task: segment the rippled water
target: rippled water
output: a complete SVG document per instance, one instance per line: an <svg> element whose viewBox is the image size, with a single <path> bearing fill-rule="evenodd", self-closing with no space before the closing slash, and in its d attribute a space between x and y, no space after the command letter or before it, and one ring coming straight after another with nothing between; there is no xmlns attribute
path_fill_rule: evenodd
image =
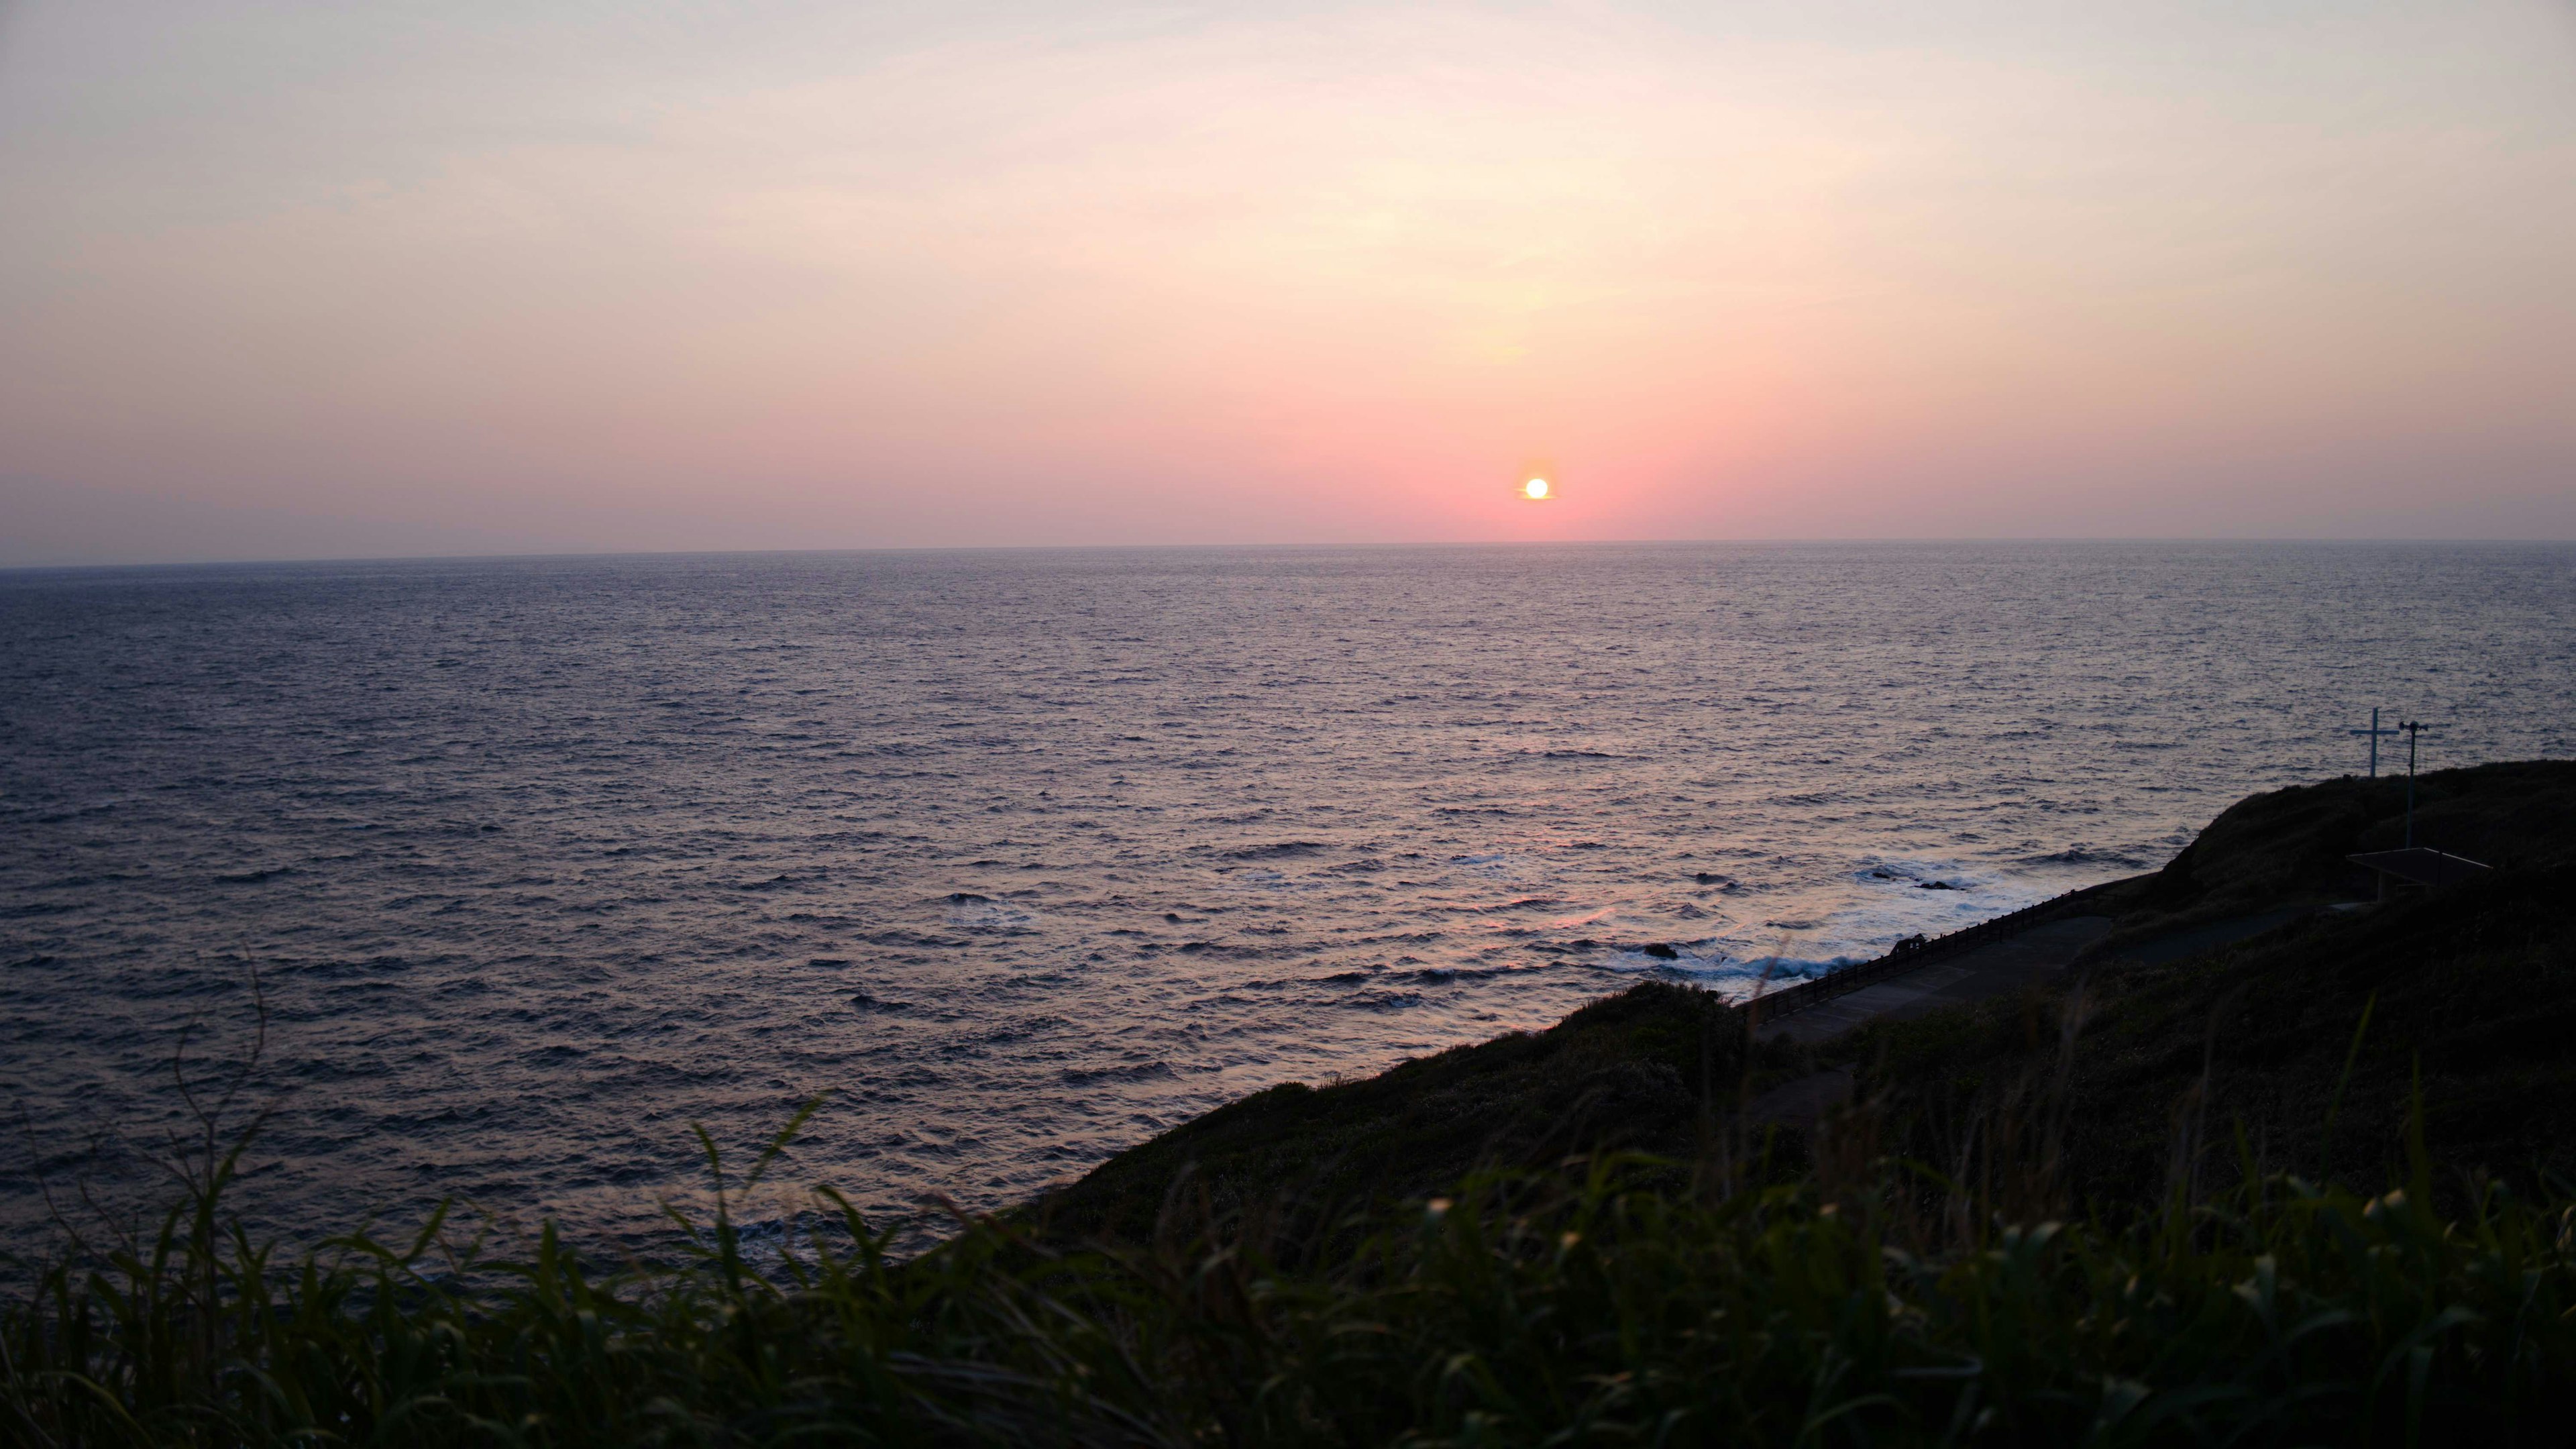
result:
<svg viewBox="0 0 2576 1449"><path fill-rule="evenodd" d="M2576 548L2526 547L1895 545L959 553L619 558L0 574L0 1087L35 1141L0 1157L0 1216L33 1213L35 1173L127 1183L175 1107L167 1064L180 1024L202 1015L215 1056L241 1049L253 964L270 1008L269 1068L252 1095L286 1091L254 1200L286 1222L329 1224L436 1192L628 1230L691 1178L686 1123L747 1142L829 1089L796 1167L886 1209L933 1189L979 1205L1013 1198L1226 1099L1286 1079L1320 1080L1556 1017L1652 971L1738 988L1773 955L1793 973L2161 862L2205 818L2246 792L2359 767L2355 725L2373 703L2440 722L2428 765L2576 751Z"/></svg>

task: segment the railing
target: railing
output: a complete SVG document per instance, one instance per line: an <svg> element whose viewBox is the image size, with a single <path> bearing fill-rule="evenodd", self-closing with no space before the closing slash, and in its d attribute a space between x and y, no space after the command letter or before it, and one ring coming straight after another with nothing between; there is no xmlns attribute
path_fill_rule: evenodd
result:
<svg viewBox="0 0 2576 1449"><path fill-rule="evenodd" d="M1831 970L1827 974L1761 992L1748 1006L1758 1005L1760 1020L1769 1021L1911 971L1958 952L2018 932L2067 907L2126 882L2113 881L2082 888L1930 940L1917 936L1900 943L1880 958Z"/></svg>

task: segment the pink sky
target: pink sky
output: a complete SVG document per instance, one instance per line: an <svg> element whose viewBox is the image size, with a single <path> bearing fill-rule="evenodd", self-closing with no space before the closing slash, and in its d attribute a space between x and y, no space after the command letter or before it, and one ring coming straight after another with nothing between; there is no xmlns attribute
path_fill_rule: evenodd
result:
<svg viewBox="0 0 2576 1449"><path fill-rule="evenodd" d="M1620 5L1108 7L139 4L34 2L0 13L0 563L578 550L1144 543L1974 536L2576 537L2576 22L2565 5ZM1550 468L1561 496L1534 506L1513 492L1532 465Z"/></svg>

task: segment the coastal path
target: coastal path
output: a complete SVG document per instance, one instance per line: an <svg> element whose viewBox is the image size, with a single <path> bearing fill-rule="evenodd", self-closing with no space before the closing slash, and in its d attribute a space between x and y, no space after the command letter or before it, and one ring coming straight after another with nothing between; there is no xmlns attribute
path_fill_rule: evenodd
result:
<svg viewBox="0 0 2576 1449"><path fill-rule="evenodd" d="M2081 951L2110 933L2115 920L2099 914L2051 915L2030 925L1986 935L1974 944L1837 995L1797 1006L1774 1021L1757 1019L1761 1039L1818 1043L1874 1020L1908 1018L1955 1005L2013 993L2059 979ZM1775 1088L1745 1106L1747 1124L1808 1125L1851 1096L1855 1080L1847 1069L1833 1067ZM2153 964L2229 945L2303 916L2312 908L2294 907L2194 927L2120 951L2119 959Z"/></svg>

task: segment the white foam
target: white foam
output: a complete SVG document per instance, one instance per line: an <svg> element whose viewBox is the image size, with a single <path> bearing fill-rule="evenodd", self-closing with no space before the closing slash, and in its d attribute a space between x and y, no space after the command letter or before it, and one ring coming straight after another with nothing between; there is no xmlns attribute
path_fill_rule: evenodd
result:
<svg viewBox="0 0 2576 1449"><path fill-rule="evenodd" d="M1037 914L1033 911L985 899L971 898L952 901L945 916L948 926L961 930L1015 933L1033 930L1037 924Z"/></svg>
<svg viewBox="0 0 2576 1449"><path fill-rule="evenodd" d="M1878 857L1863 860L1837 880L1766 900L1764 919L1720 920L1715 931L1691 940L1662 940L1671 957L1651 953L1642 945L1608 947L1594 964L1614 972L1682 978L1742 1000L1761 988L1814 978L1839 968L1880 958L1899 940L1918 935L1936 938L2043 900L2051 892L2034 882L1995 874L1988 868L1926 857ZM1670 914L1650 919L1623 912L1598 912L1562 922L1559 929L1598 928L1614 915L1629 939L1671 926Z"/></svg>

